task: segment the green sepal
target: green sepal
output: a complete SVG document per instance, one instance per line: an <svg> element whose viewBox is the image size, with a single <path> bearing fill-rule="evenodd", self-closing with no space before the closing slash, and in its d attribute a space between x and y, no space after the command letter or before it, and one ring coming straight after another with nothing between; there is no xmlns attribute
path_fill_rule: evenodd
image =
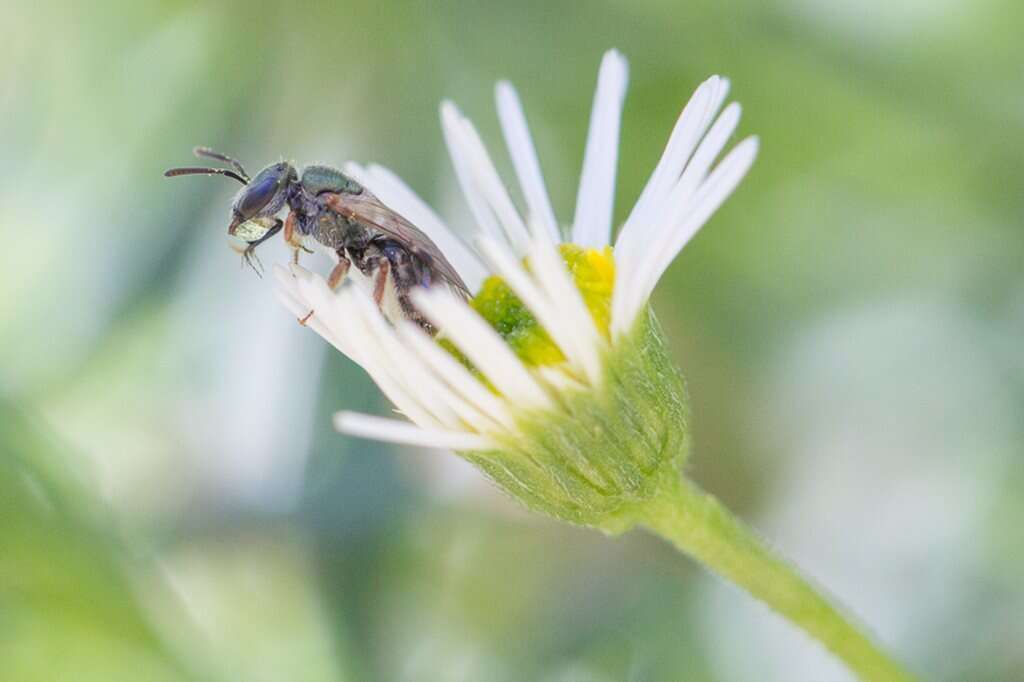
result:
<svg viewBox="0 0 1024 682"><path fill-rule="evenodd" d="M620 533L634 525L637 511L664 487L676 484L689 447L687 396L683 380L669 356L662 331L652 311L648 307L629 334L617 341L603 359L603 379L598 389L561 392L555 409L517 414L517 435L499 450L459 453L480 468L504 490L530 508L572 523L597 528L609 533Z"/></svg>

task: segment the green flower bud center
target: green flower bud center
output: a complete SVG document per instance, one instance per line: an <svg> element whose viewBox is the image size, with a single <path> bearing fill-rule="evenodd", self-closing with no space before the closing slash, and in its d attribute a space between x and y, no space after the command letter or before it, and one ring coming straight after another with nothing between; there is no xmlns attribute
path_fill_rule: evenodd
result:
<svg viewBox="0 0 1024 682"><path fill-rule="evenodd" d="M485 280L479 292L469 303L499 334L522 361L529 366L555 365L565 361L565 356L525 305L500 276L492 276ZM588 249L572 244L561 244L559 251L565 265L599 331L608 338L614 275L614 262L610 246L600 250ZM525 268L530 269L529 259L524 259Z"/></svg>

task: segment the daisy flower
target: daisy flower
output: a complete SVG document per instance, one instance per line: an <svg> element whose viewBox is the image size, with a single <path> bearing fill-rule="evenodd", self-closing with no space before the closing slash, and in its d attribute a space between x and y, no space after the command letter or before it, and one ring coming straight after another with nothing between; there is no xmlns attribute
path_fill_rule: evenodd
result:
<svg viewBox="0 0 1024 682"><path fill-rule="evenodd" d="M682 110L653 173L613 241L612 229L619 130L627 80L627 63L616 50L603 57L593 104L574 216L566 227L554 214L518 95L508 82L497 83L497 114L525 206L515 204L473 125L448 101L441 105L442 128L454 168L476 225L468 246L397 176L381 166L348 164L344 169L391 207L427 233L476 295L468 302L441 286L413 291L413 302L439 332L432 338L416 324L381 310L357 281L332 292L322 277L297 266L276 269L279 299L299 319L313 311L307 325L366 370L405 419L339 412L334 423L344 434L453 451L478 466L505 491L534 510L614 534L641 524L763 601L817 639L864 679L912 679L846 616L714 499L681 474L689 448L686 393L648 301L658 281L675 257L732 192L750 168L759 149L756 137L745 138L726 150L740 120L740 105L725 103L730 83L717 75L701 83Z"/></svg>
<svg viewBox="0 0 1024 682"><path fill-rule="evenodd" d="M728 80L714 75L697 88L677 120L662 157L612 245L613 204L621 115L627 84L627 62L616 50L603 57L592 110L574 216L566 228L554 214L518 94L507 81L496 86L497 113L525 204L523 212L512 200L475 128L450 101L441 105L442 128L454 168L477 227L469 248L398 176L381 166L349 164L344 168L385 203L422 229L449 259L476 296L469 304L439 287L416 292L416 305L440 329L440 345L409 321L386 319L359 285L330 291L323 278L301 268L277 269L280 299L298 317L313 309L308 325L367 371L407 421L341 411L334 420L338 429L348 434L406 444L456 450L482 467L490 476L527 504L583 524L605 525L600 517L649 492L646 483L661 460L677 460L686 434L683 387L662 348L656 323L646 312L649 295L675 256L729 195L749 169L757 153L757 138L746 138L721 157L741 118L738 103L722 107L729 89ZM569 437L552 453L548 444L523 451L526 432L551 434L557 421L571 430L586 429L579 398L609 397L612 403L592 412L598 439L613 437L632 451L642 442L649 452L627 456ZM665 451L666 431L676 432L675 452ZM619 415L604 414L622 401L634 401ZM610 433L614 422L625 421L619 434ZM651 370L666 374L651 385Z"/></svg>

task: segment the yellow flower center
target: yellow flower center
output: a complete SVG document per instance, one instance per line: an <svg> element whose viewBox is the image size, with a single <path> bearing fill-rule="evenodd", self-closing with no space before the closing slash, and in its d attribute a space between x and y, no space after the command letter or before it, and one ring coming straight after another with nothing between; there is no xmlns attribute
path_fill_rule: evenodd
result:
<svg viewBox="0 0 1024 682"><path fill-rule="evenodd" d="M485 280L479 292L469 303L502 337L522 361L529 366L554 365L566 361L564 356L529 310L500 277L492 276ZM589 249L571 244L561 244L559 252L599 331L607 338L609 334L611 302L614 279L614 261L611 246L601 250ZM530 269L529 258L523 264Z"/></svg>

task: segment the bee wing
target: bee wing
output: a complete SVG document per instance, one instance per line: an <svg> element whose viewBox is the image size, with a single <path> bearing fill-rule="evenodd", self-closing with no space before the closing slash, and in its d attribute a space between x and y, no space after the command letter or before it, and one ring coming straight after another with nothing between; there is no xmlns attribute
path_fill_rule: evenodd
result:
<svg viewBox="0 0 1024 682"><path fill-rule="evenodd" d="M329 207L350 220L372 226L398 241L425 262L430 269L444 280L465 298L469 298L471 293L459 274L429 237L403 217L385 205L374 195L364 188L360 194L338 193L331 193L326 196L326 202Z"/></svg>

